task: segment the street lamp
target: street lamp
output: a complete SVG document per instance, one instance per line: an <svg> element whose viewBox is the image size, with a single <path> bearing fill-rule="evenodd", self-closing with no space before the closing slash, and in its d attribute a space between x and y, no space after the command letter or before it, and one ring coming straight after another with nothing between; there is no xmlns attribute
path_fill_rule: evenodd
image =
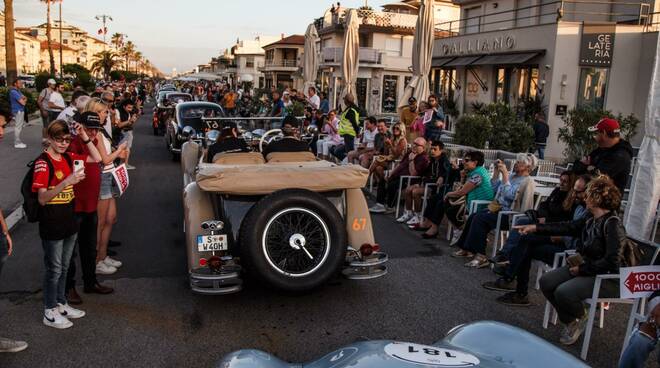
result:
<svg viewBox="0 0 660 368"><path fill-rule="evenodd" d="M95 18L97 20L102 20L103 25L101 31L103 35L104 50L105 52L106 42L106 35L107 33L106 20L113 21L113 18L109 15L103 14L101 15L96 15Z"/></svg>

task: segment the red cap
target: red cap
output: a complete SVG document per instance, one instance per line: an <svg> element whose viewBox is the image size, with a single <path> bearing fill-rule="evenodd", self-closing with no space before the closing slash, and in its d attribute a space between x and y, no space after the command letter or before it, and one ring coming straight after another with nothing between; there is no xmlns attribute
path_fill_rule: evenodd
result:
<svg viewBox="0 0 660 368"><path fill-rule="evenodd" d="M618 121L614 119L608 118L602 118L596 125L588 128L588 130L592 132L599 131L603 131L616 133L620 133L620 126Z"/></svg>

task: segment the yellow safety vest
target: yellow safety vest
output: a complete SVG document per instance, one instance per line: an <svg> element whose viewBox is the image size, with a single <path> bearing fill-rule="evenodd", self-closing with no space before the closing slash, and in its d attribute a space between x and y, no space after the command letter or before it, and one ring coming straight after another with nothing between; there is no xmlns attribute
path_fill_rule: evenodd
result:
<svg viewBox="0 0 660 368"><path fill-rule="evenodd" d="M355 113L357 121L359 122L359 111L353 107L349 107L343 112L340 117L340 121L338 127L338 134L341 136L346 135L350 135L354 137L356 136L355 130L351 121L346 118L347 113L352 109Z"/></svg>

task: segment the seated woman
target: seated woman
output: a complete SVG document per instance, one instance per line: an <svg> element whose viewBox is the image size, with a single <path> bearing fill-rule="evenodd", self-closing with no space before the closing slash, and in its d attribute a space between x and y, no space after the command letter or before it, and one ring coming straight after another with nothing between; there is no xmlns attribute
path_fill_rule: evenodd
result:
<svg viewBox="0 0 660 368"><path fill-rule="evenodd" d="M391 163L401 159L406 151L408 143L405 136L405 127L402 123L398 123L393 126L391 137L389 134L384 120L380 120L377 125L378 133L376 137L376 147L377 155L375 155L369 169L373 176L375 183L385 179L385 172Z"/></svg>
<svg viewBox="0 0 660 368"><path fill-rule="evenodd" d="M548 236L532 234L520 236L518 231L514 229L509 237L511 240L515 232L517 241L513 245L508 257L509 261L506 266L497 266L492 270L502 276L495 281L483 283L483 287L490 290L503 291L510 291L496 299L503 304L515 306L526 306L530 305L527 295L532 260L540 260L549 265L553 265L555 253L576 248L578 239L571 237ZM588 213L584 201L586 188L592 179L591 175L583 175L577 179L571 192L564 202L564 206L572 209L571 217L562 221L575 221L583 219ZM545 223L562 222L552 219L538 223Z"/></svg>
<svg viewBox="0 0 660 368"><path fill-rule="evenodd" d="M590 214L581 220L561 223L524 225L517 229L523 234L531 234L555 236L574 236L580 239L577 249L580 256L567 260L567 265L544 274L540 280L541 290L547 299L554 307L563 326L560 342L565 345L573 345L585 329L588 318L582 301L592 296L596 275L603 274L618 274L620 265L619 251L626 238L625 230L616 212L620 206L622 194L609 177L601 176L591 181L586 190L585 203ZM599 297L615 297L619 295L619 280L602 280Z"/></svg>
<svg viewBox="0 0 660 368"><path fill-rule="evenodd" d="M422 197L424 194L426 184L431 183L436 184L440 190L448 177L451 168L447 155L443 152L444 146L443 142L439 141L433 141L430 145L430 152L429 154L430 162L422 176L421 184L414 184L406 188L404 195L405 197L405 207L404 214L396 220L399 222L414 225L422 221L422 215L421 211L422 203Z"/></svg>
<svg viewBox="0 0 660 368"><path fill-rule="evenodd" d="M533 154L518 154L514 168L514 173L509 174L506 165L499 159L490 183L496 193L494 200L489 204L488 208L477 212L469 216L466 222L465 228L456 244L461 249L452 254L456 257L473 257L473 259L465 264L466 267L479 268L487 267L490 263L485 254L488 233L496 228L499 210L508 211L524 212L533 208L534 202L535 181L529 175L536 168L538 160ZM508 221L502 220L502 231L508 227ZM501 173L502 180L498 179Z"/></svg>
<svg viewBox="0 0 660 368"><path fill-rule="evenodd" d="M326 134L325 138L317 140L317 153L322 159L329 160L330 158L330 149L342 142L342 138L338 133L338 125L339 121L336 117L336 110L331 110L324 119L319 120L320 126L322 133Z"/></svg>
<svg viewBox="0 0 660 368"><path fill-rule="evenodd" d="M491 184L490 176L487 169L483 165L485 161L483 152L478 151L468 151L463 158L463 172L466 179L464 184L457 190L449 192L445 196L441 193L435 195L428 200L426 208L424 212L424 220L412 229L423 231L427 231L421 236L426 239L436 237L438 233L438 227L444 216L457 227L462 227L464 223L464 214L472 201L477 200L492 200L494 195ZM464 197L463 201L459 200Z"/></svg>
<svg viewBox="0 0 660 368"><path fill-rule="evenodd" d="M226 122L222 130L221 131L217 141L208 148L206 162L209 163L213 163L214 156L219 153L247 152L251 152L244 139L238 138L238 132L236 124L233 122Z"/></svg>

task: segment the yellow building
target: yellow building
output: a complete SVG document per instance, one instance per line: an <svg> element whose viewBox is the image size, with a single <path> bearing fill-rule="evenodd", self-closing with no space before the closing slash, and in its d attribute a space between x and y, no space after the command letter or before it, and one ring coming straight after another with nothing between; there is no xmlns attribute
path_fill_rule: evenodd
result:
<svg viewBox="0 0 660 368"><path fill-rule="evenodd" d="M70 64L78 63L78 54L77 50L75 50L65 45L61 45L57 42L53 41L51 46L52 46L56 72L60 73L59 72L60 62L60 47L62 51L62 65ZM47 41L41 41L40 66L40 70L48 70L50 61L49 60L49 55Z"/></svg>
<svg viewBox="0 0 660 368"><path fill-rule="evenodd" d="M40 49L40 42L36 38L25 35L19 32L15 28L15 44L17 64L18 73L20 74L35 73L39 71ZM5 38L5 19L4 12L0 12L0 71L6 76L6 61Z"/></svg>

